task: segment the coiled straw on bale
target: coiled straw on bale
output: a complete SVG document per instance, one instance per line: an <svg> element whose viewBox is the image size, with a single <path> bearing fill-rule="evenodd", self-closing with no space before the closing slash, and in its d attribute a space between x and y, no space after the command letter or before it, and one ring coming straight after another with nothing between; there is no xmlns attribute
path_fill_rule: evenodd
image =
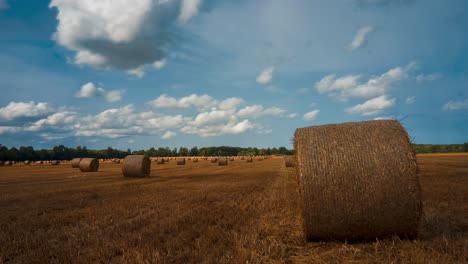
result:
<svg viewBox="0 0 468 264"><path fill-rule="evenodd" d="M397 121L387 120L317 126L297 129L294 138L294 144L296 152L296 165L302 193L304 228L308 240L325 240L329 239L348 240L365 240L394 235L413 237L416 233L422 210L420 185L417 173L417 165L411 143L405 130Z"/></svg>
<svg viewBox="0 0 468 264"><path fill-rule="evenodd" d="M178 158L177 161L177 165L185 165L186 161L185 162L185 158Z"/></svg>
<svg viewBox="0 0 468 264"><path fill-rule="evenodd" d="M148 156L144 155L130 155L125 157L124 162L122 169L122 172L125 177L148 177L150 176L151 168L151 162Z"/></svg>
<svg viewBox="0 0 468 264"><path fill-rule="evenodd" d="M294 167L294 160L293 156L284 156L285 166L288 167Z"/></svg>
<svg viewBox="0 0 468 264"><path fill-rule="evenodd" d="M94 158L84 158L80 160L79 167L80 171L85 172L97 172L99 167L99 160Z"/></svg>
<svg viewBox="0 0 468 264"><path fill-rule="evenodd" d="M226 157L219 157L218 161L218 165L221 166L227 166L228 164L228 158Z"/></svg>
<svg viewBox="0 0 468 264"><path fill-rule="evenodd" d="M81 162L82 158L75 158L71 160L71 167L74 168L79 168L80 160Z"/></svg>

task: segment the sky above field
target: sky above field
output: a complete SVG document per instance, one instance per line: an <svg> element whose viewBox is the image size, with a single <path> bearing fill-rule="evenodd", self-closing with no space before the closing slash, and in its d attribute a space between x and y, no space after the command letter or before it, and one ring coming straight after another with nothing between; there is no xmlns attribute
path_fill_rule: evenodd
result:
<svg viewBox="0 0 468 264"><path fill-rule="evenodd" d="M268 147L290 146L296 128L324 124L379 119L399 119L415 143L462 143L468 140L468 0L353 0L301 1L265 0L261 1L193 0L54 0L50 1L0 0L0 144L11 146L31 145L37 148L63 144L71 147L82 145L92 148L146 149L150 147L209 146L216 145Z"/></svg>

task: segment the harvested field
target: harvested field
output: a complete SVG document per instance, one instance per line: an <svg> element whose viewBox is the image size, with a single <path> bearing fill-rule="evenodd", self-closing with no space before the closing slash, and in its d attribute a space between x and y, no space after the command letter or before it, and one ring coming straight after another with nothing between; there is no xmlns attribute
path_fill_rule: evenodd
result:
<svg viewBox="0 0 468 264"><path fill-rule="evenodd" d="M418 155L424 214L419 231L420 235L415 241L393 238L366 243L319 242L305 243L302 228L298 188L292 168L286 168L283 158L273 158L258 162L233 162L226 166L218 166L205 159L178 167L174 161L163 165L152 164L150 178L126 178L121 175L122 164L102 163L98 172L88 173L70 168L70 164L25 166L21 164L0 168L0 263L94 263L98 262L113 263L253 263L467 263L468 256L468 155Z"/></svg>

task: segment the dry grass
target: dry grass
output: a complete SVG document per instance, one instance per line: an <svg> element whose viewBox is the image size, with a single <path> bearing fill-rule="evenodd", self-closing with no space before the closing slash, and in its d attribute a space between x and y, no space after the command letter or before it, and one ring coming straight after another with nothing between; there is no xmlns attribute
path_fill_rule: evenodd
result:
<svg viewBox="0 0 468 264"><path fill-rule="evenodd" d="M97 173L82 173L65 164L52 169L47 165L2 167L0 171L0 263L210 263L304 263L466 263L468 259L468 203L468 161L465 156L417 156L420 166L425 216L420 229L421 237L415 240L388 239L370 243L304 242L298 202L299 198L296 182L291 168L285 168L283 159L275 158L253 163L232 163L224 168L203 160L183 166L172 163L152 166L151 178L125 178L120 174L121 164L103 163Z"/></svg>

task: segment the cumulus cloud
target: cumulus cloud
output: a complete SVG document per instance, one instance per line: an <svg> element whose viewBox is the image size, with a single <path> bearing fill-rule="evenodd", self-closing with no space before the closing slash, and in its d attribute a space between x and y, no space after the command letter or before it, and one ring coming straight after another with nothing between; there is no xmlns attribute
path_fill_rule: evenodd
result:
<svg viewBox="0 0 468 264"><path fill-rule="evenodd" d="M380 116L382 117L377 117L372 120L394 120L396 119L392 116Z"/></svg>
<svg viewBox="0 0 468 264"><path fill-rule="evenodd" d="M429 82L434 81L441 78L442 76L441 74L437 73L432 73L434 74L430 74L424 75L426 74L418 74L420 75L416 76L416 80L418 83Z"/></svg>
<svg viewBox="0 0 468 264"><path fill-rule="evenodd" d="M375 31L375 28L371 26L364 26L359 29L354 37L352 42L350 43L349 48L352 50L354 50L362 46L366 41L366 38L367 40L369 34Z"/></svg>
<svg viewBox="0 0 468 264"><path fill-rule="evenodd" d="M320 94L327 94L341 101L346 101L350 98L367 98L382 95L386 93L397 83L408 78L410 71L416 66L413 62L404 67L396 67L378 76L370 77L365 83L360 83L361 75L350 75L337 78L335 75L330 75L326 76L316 83L315 87Z"/></svg>
<svg viewBox="0 0 468 264"><path fill-rule="evenodd" d="M276 107L265 108L261 105L254 105L250 106L247 106L239 110L237 114L241 117L246 117L257 118L265 116L281 116L287 112L286 110Z"/></svg>
<svg viewBox="0 0 468 264"><path fill-rule="evenodd" d="M245 103L245 101L241 98L233 97L223 100L218 106L219 108L223 110L235 109L240 105Z"/></svg>
<svg viewBox="0 0 468 264"><path fill-rule="evenodd" d="M290 118L295 118L299 115L296 113L290 113L292 114L288 114L287 117Z"/></svg>
<svg viewBox="0 0 468 264"><path fill-rule="evenodd" d="M186 21L197 14L201 4L201 0L185 0L155 1L151 0L129 1L120 0L116 1L72 0L52 0L49 6L57 9L58 13L57 17L58 23L54 38L59 44L75 52L74 63L84 65L89 65L96 68L107 69L111 68L124 70L131 74L142 77L145 71L154 68L159 69L163 67L169 50L178 39L176 31L170 29L179 19Z"/></svg>
<svg viewBox="0 0 468 264"><path fill-rule="evenodd" d="M0 10L5 10L9 8L9 6L7 0L0 0Z"/></svg>
<svg viewBox="0 0 468 264"><path fill-rule="evenodd" d="M212 97L208 95L200 95L194 94L177 99L178 98L171 97L166 94L162 94L157 98L147 103L149 105L156 108L186 108L195 107L198 109L208 109L217 105L219 102Z"/></svg>
<svg viewBox="0 0 468 264"><path fill-rule="evenodd" d="M172 138L176 137L177 133L170 131L166 131L161 137L161 139L166 140L172 139Z"/></svg>
<svg viewBox="0 0 468 264"><path fill-rule="evenodd" d="M446 103L443 107L443 110L449 111L452 110L457 110L468 109L468 99L463 100L465 101L450 101Z"/></svg>
<svg viewBox="0 0 468 264"><path fill-rule="evenodd" d="M262 85L266 85L270 84L273 76L274 68L275 67L271 67L264 70L257 76L256 81L258 83Z"/></svg>
<svg viewBox="0 0 468 264"><path fill-rule="evenodd" d="M386 109L394 105L396 100L395 98L390 99L387 95L383 95L369 100L363 103L350 108L347 108L345 111L351 114L360 114L364 116L376 115L382 112Z"/></svg>
<svg viewBox="0 0 468 264"><path fill-rule="evenodd" d="M315 121L320 111L318 110L315 110L308 112L303 115L303 119L306 121L311 121L309 122Z"/></svg>
<svg viewBox="0 0 468 264"><path fill-rule="evenodd" d="M201 3L201 0L182 0L181 10L179 16L179 20L183 21L181 22L186 22L191 18L197 15L198 14Z"/></svg>
<svg viewBox="0 0 468 264"><path fill-rule="evenodd" d="M406 98L405 103L408 104L412 104L416 101L416 97L415 96L411 96L411 97Z"/></svg>
<svg viewBox="0 0 468 264"><path fill-rule="evenodd" d="M46 114L52 111L52 108L47 105L47 103L41 102L36 103L33 101L28 102L10 102L7 106L0 108L0 119L7 120L12 120L17 118L26 117L38 117Z"/></svg>
<svg viewBox="0 0 468 264"><path fill-rule="evenodd" d="M117 102L122 100L122 97L123 91L117 90L106 91L105 89L96 87L93 82L88 82L90 83L87 83L81 87L80 91L75 94L75 97L80 98L82 98L103 97L107 102L112 103Z"/></svg>

